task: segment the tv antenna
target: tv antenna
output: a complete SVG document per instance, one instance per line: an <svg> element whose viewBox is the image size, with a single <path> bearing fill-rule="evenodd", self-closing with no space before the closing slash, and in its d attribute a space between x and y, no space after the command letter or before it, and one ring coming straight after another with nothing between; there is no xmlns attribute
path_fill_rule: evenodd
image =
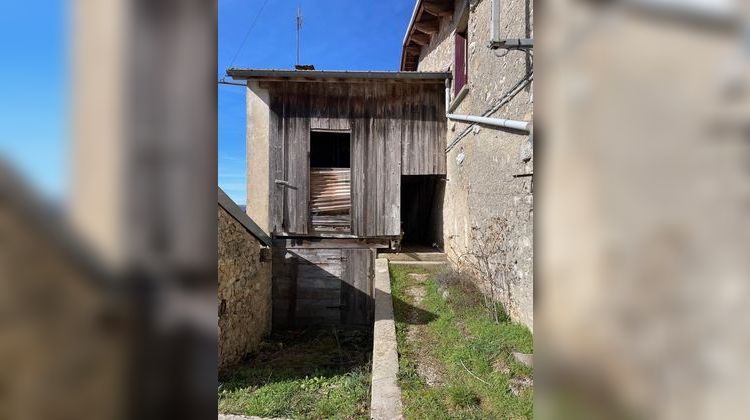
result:
<svg viewBox="0 0 750 420"><path fill-rule="evenodd" d="M303 21L303 17L301 8L298 5L296 15L296 65L299 65L300 62L299 57L300 33Z"/></svg>

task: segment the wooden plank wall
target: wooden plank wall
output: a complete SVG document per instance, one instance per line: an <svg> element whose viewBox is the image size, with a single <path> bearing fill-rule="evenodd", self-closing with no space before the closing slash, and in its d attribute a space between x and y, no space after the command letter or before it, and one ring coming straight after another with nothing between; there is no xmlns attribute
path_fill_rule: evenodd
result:
<svg viewBox="0 0 750 420"><path fill-rule="evenodd" d="M372 287L375 251L370 248L300 248L284 246L284 242L280 241L274 245L272 298L273 313L272 320L274 329L295 328L318 325L369 325L372 321Z"/></svg>
<svg viewBox="0 0 750 420"><path fill-rule="evenodd" d="M341 249L342 255L345 261L342 275L341 304L342 308L340 322L344 325L367 325L371 323L374 310L373 301L373 290L374 272L375 250L369 249Z"/></svg>
<svg viewBox="0 0 750 420"><path fill-rule="evenodd" d="M291 250L275 248L272 266L274 280L272 284L273 328L281 328L314 325L334 325L340 323L341 281L343 266L341 259L342 249L309 249Z"/></svg>
<svg viewBox="0 0 750 420"><path fill-rule="evenodd" d="M342 82L265 82L261 86L269 89L271 102L270 135L271 182L280 179L290 182L290 186L273 185L270 199L271 223L277 231L292 234L309 234L309 133L311 129L351 130L352 152L352 233L359 237L396 236L400 234L400 175L405 174L445 174L445 157L446 129L443 85L386 81Z"/></svg>
<svg viewBox="0 0 750 420"><path fill-rule="evenodd" d="M434 85L422 85L421 89L413 91L411 96L405 97L402 137L402 175L446 175L446 143L447 121L445 117L445 106L444 101L436 101L436 94ZM433 122L425 125L426 121ZM444 97L444 93L440 97Z"/></svg>
<svg viewBox="0 0 750 420"><path fill-rule="evenodd" d="M309 139L310 125L309 110L311 97L308 92L309 84L301 83L296 83L289 86L289 94L284 96L284 109L285 113L283 119L286 156L285 161L289 163L285 167L286 179L289 185L283 187L286 191L286 197L283 215L283 225L291 232L303 234L308 233L309 217Z"/></svg>

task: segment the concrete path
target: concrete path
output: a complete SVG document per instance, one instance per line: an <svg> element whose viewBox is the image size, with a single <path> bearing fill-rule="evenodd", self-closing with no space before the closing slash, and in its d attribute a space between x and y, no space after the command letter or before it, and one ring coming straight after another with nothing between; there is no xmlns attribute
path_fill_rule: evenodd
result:
<svg viewBox="0 0 750 420"><path fill-rule="evenodd" d="M374 286L375 306L375 319L373 343L373 355L370 415L372 419L382 420L402 419L401 391L398 382L398 358L394 316L387 259L377 258L375 266L375 282Z"/></svg>

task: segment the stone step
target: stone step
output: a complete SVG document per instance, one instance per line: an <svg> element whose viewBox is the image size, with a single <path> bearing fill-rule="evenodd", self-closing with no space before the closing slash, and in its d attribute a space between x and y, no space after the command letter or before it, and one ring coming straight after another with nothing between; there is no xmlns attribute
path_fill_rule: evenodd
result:
<svg viewBox="0 0 750 420"><path fill-rule="evenodd" d="M380 253L378 258L384 258L391 262L432 262L443 263L447 262L446 254L442 252L401 252L397 253Z"/></svg>

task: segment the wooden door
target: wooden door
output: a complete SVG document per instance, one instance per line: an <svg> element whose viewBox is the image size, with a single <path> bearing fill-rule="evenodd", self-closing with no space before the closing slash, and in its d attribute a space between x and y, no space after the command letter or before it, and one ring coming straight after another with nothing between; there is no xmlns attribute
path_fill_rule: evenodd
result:
<svg viewBox="0 0 750 420"><path fill-rule="evenodd" d="M316 248L279 248L274 251L273 272L273 328L290 328L331 325L369 325L372 321L372 295L374 250L366 249Z"/></svg>
<svg viewBox="0 0 750 420"><path fill-rule="evenodd" d="M285 163L285 172L286 178L282 182L284 197L283 227L286 233L308 234L309 198L309 122L303 118L296 118L289 116L284 122L287 139L285 151L286 156Z"/></svg>
<svg viewBox="0 0 750 420"><path fill-rule="evenodd" d="M374 261L375 251L368 249L343 249L341 255L345 258L346 264L342 271L341 294L341 324L346 325L369 325L372 321L372 315L374 310L373 299Z"/></svg>

